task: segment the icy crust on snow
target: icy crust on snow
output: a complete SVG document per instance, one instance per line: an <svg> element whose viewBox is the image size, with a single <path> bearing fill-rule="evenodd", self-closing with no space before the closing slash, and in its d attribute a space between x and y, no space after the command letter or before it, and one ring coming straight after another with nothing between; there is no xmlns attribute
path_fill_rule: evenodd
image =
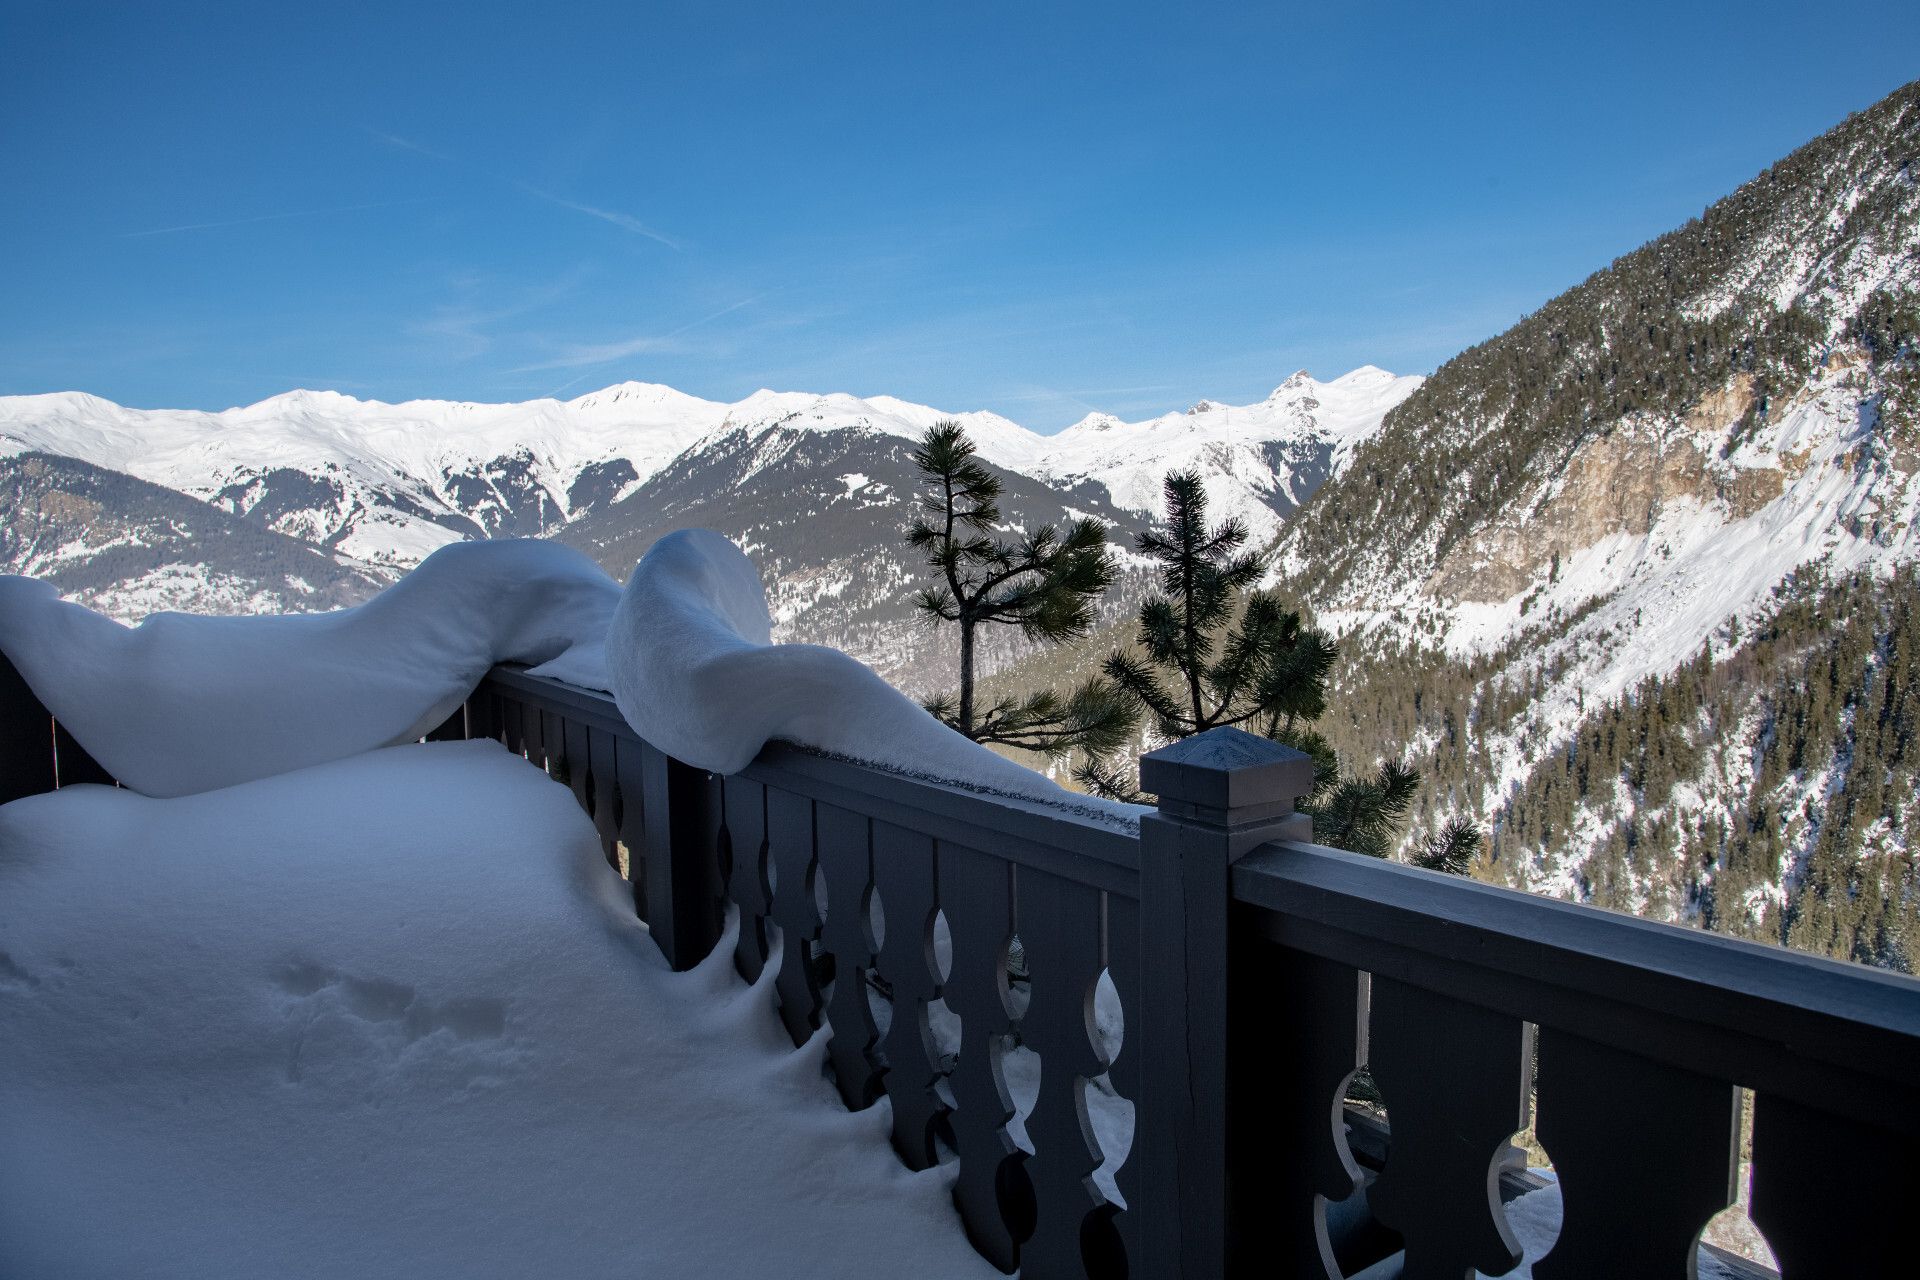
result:
<svg viewBox="0 0 1920 1280"><path fill-rule="evenodd" d="M254 780L417 738L446 719L497 661L548 664L535 672L596 686L600 648L619 597L617 585L582 553L554 544L526 539L456 544L437 551L401 581L363 605L330 613L265 617L212 617L160 612L132 628L59 598L50 583L0 575L0 646L39 697L99 762L126 786L149 796L178 796Z"/></svg>
<svg viewBox="0 0 1920 1280"><path fill-rule="evenodd" d="M1140 806L1110 804L1070 792L950 730L860 662L837 649L816 645L771 643L771 622L765 593L753 563L730 540L709 530L681 530L659 540L637 565L614 614L607 640L607 678L622 714L640 736L687 764L722 774L740 771L771 741L788 741L827 755L980 793L1035 802L1124 827L1137 823Z"/></svg>
<svg viewBox="0 0 1920 1280"><path fill-rule="evenodd" d="M81 785L0 806L0 1276L206 1280L657 1275L700 1280L756 1275L992 1277L952 1214L948 1170L910 1173L888 1148L889 1104L848 1114L821 1075L826 1032L795 1052L773 1013L772 965L751 989L734 976L728 940L693 973L669 973L570 793L491 742L405 745L211 793L163 800Z"/></svg>

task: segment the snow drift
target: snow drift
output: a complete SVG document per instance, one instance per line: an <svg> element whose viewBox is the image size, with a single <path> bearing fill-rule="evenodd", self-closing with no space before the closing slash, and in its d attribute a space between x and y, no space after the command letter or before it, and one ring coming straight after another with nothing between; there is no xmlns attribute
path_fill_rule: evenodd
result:
<svg viewBox="0 0 1920 1280"><path fill-rule="evenodd" d="M58 597L51 584L0 575L0 647L55 716L123 785L149 796L178 796L248 781L418 738L447 717L496 662L556 663L547 671L578 680L601 668L596 654L619 596L617 586L583 554L545 541L511 540L454 544L437 551L404 579L365 604L332 613L267 617L207 617L161 612L130 628Z"/></svg>
<svg viewBox="0 0 1920 1280"><path fill-rule="evenodd" d="M851 656L823 645L773 644L766 596L755 567L737 546L712 530L682 530L661 539L636 566L613 618L607 644L609 686L624 717L639 734L668 754L700 768L730 774L746 766L768 741L788 741L846 758L983 792L1059 804L1129 822L1138 808L1106 804L1068 791L951 730Z"/></svg>
<svg viewBox="0 0 1920 1280"><path fill-rule="evenodd" d="M227 618L161 613L131 628L59 599L50 584L0 576L0 647L51 711L114 776L142 795L177 796L228 786L416 739L444 720L498 661L534 663L533 674L610 692L639 736L692 766L723 773L737 772L774 739L980 792L1070 808L1097 819L1129 824L1139 811L1074 794L952 731L851 656L823 646L771 643L771 617L758 572L739 547L712 531L687 529L660 539L635 569L624 593L583 555L555 544L523 539L447 546L369 603L328 614Z"/></svg>

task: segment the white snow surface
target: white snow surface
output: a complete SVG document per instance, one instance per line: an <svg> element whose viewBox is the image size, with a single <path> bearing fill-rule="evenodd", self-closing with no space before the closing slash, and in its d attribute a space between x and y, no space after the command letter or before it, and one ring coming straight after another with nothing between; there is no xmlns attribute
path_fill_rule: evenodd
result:
<svg viewBox="0 0 1920 1280"><path fill-rule="evenodd" d="M863 664L835 648L804 644L773 644L766 595L754 565L734 543L710 530L682 530L658 540L636 567L611 621L606 650L609 686L624 717L640 735L668 754L702 769L731 774L746 766L769 740L788 741L853 760L990 794L1032 800L1125 825L1135 824L1142 807L1104 802L1064 790L1037 772L1011 762L946 727Z"/></svg>
<svg viewBox="0 0 1920 1280"><path fill-rule="evenodd" d="M399 746L205 794L158 800L111 788L77 785L0 808L0 1274L45 1280L401 1277L416 1280L633 1275L722 1280L748 1275L992 1277L952 1212L947 1170L909 1173L888 1148L889 1104L848 1114L822 1077L825 1031L795 1052L773 1014L772 974L750 989L733 975L728 941L690 974L669 973L570 793L490 741Z"/></svg>
<svg viewBox="0 0 1920 1280"><path fill-rule="evenodd" d="M122 785L150 796L176 796L223 787L417 738L444 720L496 662L556 663L535 671L591 684L620 590L587 556L558 544L529 540L459 543L439 550L394 586L363 605L329 613L259 617L214 617L160 612L132 628L60 598L49 583L0 575L0 645L44 704Z"/></svg>

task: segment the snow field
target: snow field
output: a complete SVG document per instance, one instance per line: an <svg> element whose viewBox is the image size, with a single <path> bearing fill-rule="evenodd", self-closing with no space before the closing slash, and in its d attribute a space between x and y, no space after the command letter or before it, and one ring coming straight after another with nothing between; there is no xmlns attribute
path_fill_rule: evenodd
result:
<svg viewBox="0 0 1920 1280"><path fill-rule="evenodd" d="M849 1115L819 1073L825 1036L793 1051L774 1017L770 984L740 985L724 943L700 969L677 976L666 969L570 794L491 742L404 745L200 795L160 801L104 787L75 787L0 808L0 1263L0 1274L41 1277L483 1277L994 1276L964 1240L943 1172L908 1173L887 1145L888 1105Z"/></svg>

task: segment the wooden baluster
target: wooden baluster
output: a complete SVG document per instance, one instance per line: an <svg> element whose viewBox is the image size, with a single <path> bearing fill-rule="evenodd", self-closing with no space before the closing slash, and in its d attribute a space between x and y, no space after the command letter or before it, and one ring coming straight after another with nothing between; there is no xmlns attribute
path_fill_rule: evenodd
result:
<svg viewBox="0 0 1920 1280"><path fill-rule="evenodd" d="M889 1070L884 1083L892 1103L894 1147L906 1164L916 1170L931 1168L936 1161L934 1127L946 1108L935 1087L942 1073L941 1056L934 1043L928 1019L928 1005L940 997L941 987L934 949L934 923L938 908L938 858L932 838L876 821L873 830L875 883L885 911L884 939L876 965L893 992L892 1018L882 1045Z"/></svg>
<svg viewBox="0 0 1920 1280"><path fill-rule="evenodd" d="M1120 1051L1108 1069L1108 1078L1116 1092L1136 1105L1133 1145L1113 1179L1128 1208L1111 1219L1129 1260L1142 1257L1139 1238L1140 1217L1134 1210L1140 1203L1141 1162L1139 1158L1139 1105L1142 1099L1142 1047L1146 1038L1135 1019L1140 1007L1140 926L1137 900L1109 893L1106 903L1107 970L1121 1005L1124 1029Z"/></svg>
<svg viewBox="0 0 1920 1280"><path fill-rule="evenodd" d="M6 656L0 654L0 803L52 791L57 787L53 718Z"/></svg>
<svg viewBox="0 0 1920 1280"><path fill-rule="evenodd" d="M1729 1083L1665 1065L1553 1028L1539 1030L1537 1134L1553 1161L1564 1199L1564 1222L1555 1247L1532 1267L1539 1280L1614 1280L1617 1276L1689 1278L1696 1237L1711 1217L1734 1201L1738 1166L1738 1091Z"/></svg>
<svg viewBox="0 0 1920 1280"><path fill-rule="evenodd" d="M940 852L940 897L952 937L952 964L944 996L962 1022L961 1047L951 1081L956 1103L952 1123L961 1162L953 1193L969 1238L983 1255L1007 1273L1015 1268L1019 1241L1031 1230L1031 1190L1021 1165L1025 1158L1006 1129L1015 1112L1002 1070L1002 1038L1013 1029L1008 997L1007 959L1014 928L1012 866L998 859L943 841Z"/></svg>
<svg viewBox="0 0 1920 1280"><path fill-rule="evenodd" d="M1378 976L1373 979L1369 1064L1389 1112L1392 1142L1384 1170L1369 1190L1370 1202L1379 1220L1402 1234L1407 1248L1402 1280L1462 1280L1476 1269L1490 1276L1503 1275L1519 1261L1520 1249L1499 1205L1494 1165L1512 1134L1526 1125L1532 1037L1529 1024L1468 1003Z"/></svg>
<svg viewBox="0 0 1920 1280"><path fill-rule="evenodd" d="M881 1071L874 1050L879 1037L868 1000L866 974L876 949L870 927L869 895L872 883L871 820L823 802L816 806L817 860L827 890L827 913L821 936L836 973L825 1015L832 1032L828 1049L840 1095L851 1111L870 1106L881 1093Z"/></svg>
<svg viewBox="0 0 1920 1280"><path fill-rule="evenodd" d="M581 807L590 814L589 792L590 754L588 726L569 717L558 717L557 734L566 780Z"/></svg>
<svg viewBox="0 0 1920 1280"><path fill-rule="evenodd" d="M644 744L641 755L647 819L645 827L648 922L655 941L675 971L691 968L710 953L719 937L722 907L718 844L722 801L720 780Z"/></svg>
<svg viewBox="0 0 1920 1280"><path fill-rule="evenodd" d="M617 735L601 728L592 727L586 733L586 804L610 867L619 873L619 796L617 762L619 748Z"/></svg>
<svg viewBox="0 0 1920 1280"><path fill-rule="evenodd" d="M762 785L738 778L727 779L724 795L725 815L730 835L732 859L728 880L729 897L738 909L738 926L735 950L735 966L749 984L758 980L770 954L768 924L772 895L767 875L766 792Z"/></svg>
<svg viewBox="0 0 1920 1280"><path fill-rule="evenodd" d="M1912 1230L1908 1217L1920 1203L1920 1172L1914 1167L1912 1093L1877 1101L1889 1109L1887 1126L1874 1125L1764 1093L1756 1094L1752 1145L1753 1181L1750 1215L1772 1246L1783 1280L1819 1280L1826 1277L1891 1277L1915 1272Z"/></svg>
<svg viewBox="0 0 1920 1280"><path fill-rule="evenodd" d="M86 783L111 786L116 783L114 777L82 747L65 726L56 721L54 727L55 761L59 787Z"/></svg>
<svg viewBox="0 0 1920 1280"><path fill-rule="evenodd" d="M1236 1235L1228 1244L1235 1269L1247 1275L1266 1270L1304 1280L1338 1280L1344 1273L1327 1230L1326 1203L1346 1200L1361 1187L1362 1176L1345 1138L1345 1087L1361 1063L1366 1004L1360 972L1353 968L1263 941L1252 922L1234 925L1230 975L1230 1144Z"/></svg>
<svg viewBox="0 0 1920 1280"><path fill-rule="evenodd" d="M822 928L815 902L813 878L815 865L814 808L812 800L777 789L767 789L767 842L769 862L774 869L772 916L782 935L781 965L776 981L782 1021L796 1046L805 1042L819 1025L820 993L810 948Z"/></svg>
<svg viewBox="0 0 1920 1280"><path fill-rule="evenodd" d="M646 778L648 757L654 750L642 741L622 742L616 751L615 763L618 797L618 828L620 841L627 848L628 872L637 917L651 922L650 903L648 897L648 844L645 830L654 817L648 807Z"/></svg>
<svg viewBox="0 0 1920 1280"><path fill-rule="evenodd" d="M522 703L522 728L527 759L536 766L545 770L548 766L551 755L557 753L559 746L550 714L532 703Z"/></svg>
<svg viewBox="0 0 1920 1280"><path fill-rule="evenodd" d="M533 713L518 699L502 695L500 703L501 710L502 740L508 751L516 755L526 756L525 716Z"/></svg>
<svg viewBox="0 0 1920 1280"><path fill-rule="evenodd" d="M1032 924L1022 935L1030 974L1031 1000L1021 1024L1022 1042L1041 1057L1041 1089L1025 1125L1035 1153L1025 1162L1035 1197L1035 1231L1019 1250L1022 1274L1036 1278L1106 1276L1117 1263L1124 1276L1124 1260L1112 1257L1112 1249L1088 1249L1089 1237L1112 1238L1104 1220L1118 1210L1096 1188L1091 1176L1102 1161L1102 1152L1086 1116L1084 1096L1090 1078L1105 1072L1108 1063L1098 1044L1093 1017L1094 989L1103 967L1101 891L1030 869L1019 876L1019 914Z"/></svg>
<svg viewBox="0 0 1920 1280"><path fill-rule="evenodd" d="M467 708L465 703L455 708L449 716L425 735L425 741L457 741L464 740L469 736L467 721Z"/></svg>
<svg viewBox="0 0 1920 1280"><path fill-rule="evenodd" d="M470 738L502 740L503 734L502 716L499 696L483 684L470 697L467 704L467 723Z"/></svg>

